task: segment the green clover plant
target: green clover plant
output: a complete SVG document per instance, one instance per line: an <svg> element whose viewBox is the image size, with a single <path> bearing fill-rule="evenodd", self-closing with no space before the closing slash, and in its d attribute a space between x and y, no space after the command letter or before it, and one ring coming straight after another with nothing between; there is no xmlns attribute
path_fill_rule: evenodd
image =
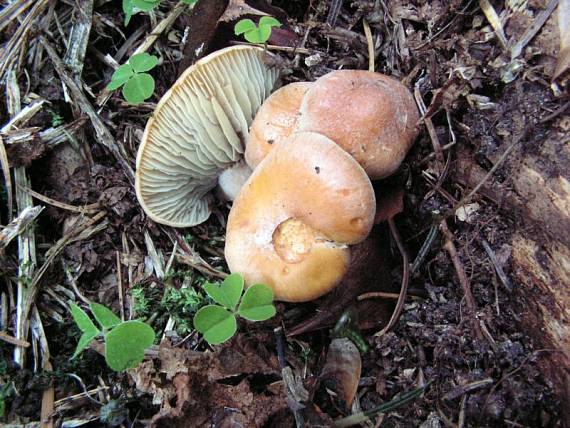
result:
<svg viewBox="0 0 570 428"><path fill-rule="evenodd" d="M264 284L256 284L249 286L243 295L244 279L240 274L231 274L220 284L205 283L204 288L206 292L217 304L202 307L194 316L193 323L196 329L203 334L205 340L211 345L223 343L232 337L237 329L236 315L250 321L264 321L274 316L276 312L273 302L273 290Z"/></svg>
<svg viewBox="0 0 570 428"><path fill-rule="evenodd" d="M270 37L272 29L272 27L280 27L282 24L275 18L268 16L263 16L260 20L258 26L250 19L242 19L235 25L234 29L235 35L243 35L246 40L251 43L266 43Z"/></svg>
<svg viewBox="0 0 570 428"><path fill-rule="evenodd" d="M123 322L110 310L104 306L96 303L90 303L89 307L93 316L100 326L100 330L86 313L76 303L70 303L70 309L73 318L82 333L78 345L72 358L77 357L97 336L103 336L105 344L105 358L109 367L116 371L121 371L138 366L144 357L144 351L153 344L155 337L155 332L149 325L141 321L132 320Z"/></svg>
<svg viewBox="0 0 570 428"><path fill-rule="evenodd" d="M145 53L141 53L132 56L127 63L120 66L112 75L111 81L107 87L108 90L115 90L122 86L122 92L125 99L132 104L138 104L146 100L153 94L155 87L155 82L152 76L146 72L154 68L158 62L158 57Z"/></svg>
<svg viewBox="0 0 570 428"><path fill-rule="evenodd" d="M123 12L125 13L125 20L124 24L126 27L129 23L132 16L139 11L147 12L153 9L159 5L160 0L123 0L122 3ZM198 0L181 0L181 2L190 5L194 5Z"/></svg>

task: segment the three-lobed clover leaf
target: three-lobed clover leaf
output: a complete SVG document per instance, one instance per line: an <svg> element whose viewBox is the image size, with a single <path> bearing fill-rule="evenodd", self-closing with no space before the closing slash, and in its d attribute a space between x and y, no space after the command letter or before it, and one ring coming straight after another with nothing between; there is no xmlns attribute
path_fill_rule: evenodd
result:
<svg viewBox="0 0 570 428"><path fill-rule="evenodd" d="M272 289L262 284L254 284L247 289L238 308L238 314L245 319L252 321L264 321L272 317L276 314L276 310L273 304L273 293Z"/></svg>
<svg viewBox="0 0 570 428"><path fill-rule="evenodd" d="M155 82L152 76L146 72L154 68L158 63L158 57L145 53L141 53L132 56L127 63L120 66L112 75L111 81L107 87L108 90L115 90L122 86L122 91L123 95L128 102L132 104L139 104L152 96L155 88Z"/></svg>
<svg viewBox="0 0 570 428"><path fill-rule="evenodd" d="M217 303L233 311L239 302L244 286L244 278L239 274L231 274L223 280L223 282L219 285L206 282L203 286L207 294Z"/></svg>
<svg viewBox="0 0 570 428"><path fill-rule="evenodd" d="M212 345L223 343L232 337L235 333L237 329L237 322L234 314L227 310L227 309L217 305L209 305L198 310L193 319L194 327L203 334L205 340Z"/></svg>
<svg viewBox="0 0 570 428"><path fill-rule="evenodd" d="M246 40L251 43L265 43L270 38L272 27L280 27L282 24L275 18L268 16L263 16L257 25L250 19L242 19L235 25L234 29L235 35L243 35Z"/></svg>
<svg viewBox="0 0 570 428"><path fill-rule="evenodd" d="M242 296L244 285L244 280L242 275L234 273L230 275L219 285L206 282L204 286L205 292L218 304L206 306L197 311L193 319L194 327L203 335L205 340L211 345L223 343L234 335L237 329L237 324L236 315L251 321L264 321L274 316L276 312L273 302L273 293L272 289L262 284L255 284L249 287Z"/></svg>

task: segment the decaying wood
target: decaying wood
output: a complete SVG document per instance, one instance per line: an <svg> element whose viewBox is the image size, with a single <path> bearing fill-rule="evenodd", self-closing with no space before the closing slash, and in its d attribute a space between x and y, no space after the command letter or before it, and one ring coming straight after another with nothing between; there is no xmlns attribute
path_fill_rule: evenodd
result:
<svg viewBox="0 0 570 428"><path fill-rule="evenodd" d="M512 250L511 265L513 277L514 297L520 299L525 308L522 320L523 327L534 337L540 346L553 350L542 361L545 370L563 397L567 392L568 373L564 371L570 364L570 150L568 143L570 117L560 117L552 124L550 132L543 141L530 147L523 145L516 146L506 162L503 175L508 178L502 182L490 179L481 186L479 193L494 201L510 215L515 217L518 230L511 239ZM477 187L487 172L474 162L472 154L463 147L459 152L456 179L469 188Z"/></svg>

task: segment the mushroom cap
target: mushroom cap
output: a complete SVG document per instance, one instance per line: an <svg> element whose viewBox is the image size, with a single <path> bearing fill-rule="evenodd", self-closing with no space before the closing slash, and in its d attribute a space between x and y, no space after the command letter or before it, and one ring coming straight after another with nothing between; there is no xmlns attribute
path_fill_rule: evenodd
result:
<svg viewBox="0 0 570 428"><path fill-rule="evenodd" d="M402 83L390 77L374 72L359 70L338 70L327 74L318 79L307 92L302 101L298 130L319 133L329 137L354 157L373 180L389 176L397 170L411 146L418 132L416 124L419 119L418 111L411 93Z"/></svg>
<svg viewBox="0 0 570 428"><path fill-rule="evenodd" d="M300 116L300 107L304 96L313 83L310 82L295 82L282 87L269 96L260 108L251 125L248 142L246 147L245 158L248 165L254 170L275 144L278 144L291 136L296 129L298 120Z"/></svg>
<svg viewBox="0 0 570 428"><path fill-rule="evenodd" d="M347 153L327 137L313 133L299 133L275 146L258 166L245 184L231 209L227 224L225 255L230 271L242 273L247 284L262 283L272 287L276 299L293 302L309 301L321 296L333 288L347 271L350 260L350 250L348 246L364 240L372 228L375 212L375 195L370 181L362 167Z"/></svg>
<svg viewBox="0 0 570 428"><path fill-rule="evenodd" d="M215 187L222 171L232 166L243 157L249 126L262 102L268 97L278 76L277 70L264 65L264 49L250 46L236 46L220 50L202 59L187 69L161 99L146 126L137 156L135 186L138 200L148 216L156 222L176 227L187 227L202 223L209 217L212 195L208 192Z"/></svg>

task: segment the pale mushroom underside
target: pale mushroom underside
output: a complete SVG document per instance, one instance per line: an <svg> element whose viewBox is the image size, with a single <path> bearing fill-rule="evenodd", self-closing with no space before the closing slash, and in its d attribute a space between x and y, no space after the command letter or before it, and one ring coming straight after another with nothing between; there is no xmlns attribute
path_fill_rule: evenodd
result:
<svg viewBox="0 0 570 428"><path fill-rule="evenodd" d="M139 201L147 214L155 221L175 227L187 227L200 224L210 216L211 190L215 187L220 173L242 159L249 127L259 107L269 95L278 76L277 69L265 66L263 49L245 46L222 49L187 69L169 91L162 97L153 115L148 121L137 157L136 190Z"/></svg>

